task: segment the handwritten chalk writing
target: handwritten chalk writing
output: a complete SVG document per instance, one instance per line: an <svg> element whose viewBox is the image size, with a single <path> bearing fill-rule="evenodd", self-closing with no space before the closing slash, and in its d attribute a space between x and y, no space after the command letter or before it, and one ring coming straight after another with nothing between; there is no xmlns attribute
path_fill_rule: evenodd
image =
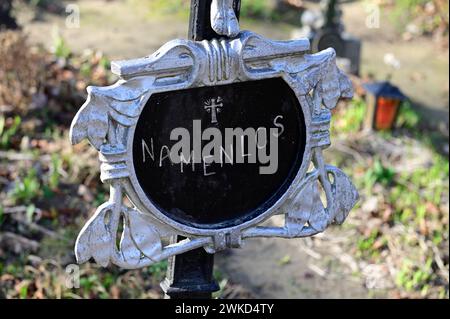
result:
<svg viewBox="0 0 450 319"><path fill-rule="evenodd" d="M151 151L148 146L144 140L142 140L142 145L143 163L147 162L146 161L146 155L147 153L154 162L154 154L153 139L151 139Z"/></svg>
<svg viewBox="0 0 450 319"><path fill-rule="evenodd" d="M192 171L195 171L195 164L202 164L204 177L216 174L211 167L213 163L218 164L222 167L226 164L230 165L250 163L255 164L260 163L259 173L264 175L276 173L278 168L278 140L284 131L284 126L281 122L283 117L278 115L273 121L274 127L268 128L262 127L256 128L225 128L224 133L216 127L210 127L202 131L201 120L193 120L193 130L192 135L188 129L180 127L173 129L170 134L170 140L175 142L172 146L166 145L161 146L157 155L159 160L158 165L161 168L166 162L171 165L175 164L179 164L181 173L185 171L185 166L191 164ZM142 163L155 162L155 145L153 137L141 140L142 150Z"/></svg>

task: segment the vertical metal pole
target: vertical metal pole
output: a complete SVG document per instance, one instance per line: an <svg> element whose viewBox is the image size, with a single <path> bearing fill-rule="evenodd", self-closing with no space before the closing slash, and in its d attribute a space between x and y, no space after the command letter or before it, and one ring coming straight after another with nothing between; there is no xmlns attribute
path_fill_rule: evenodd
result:
<svg viewBox="0 0 450 319"><path fill-rule="evenodd" d="M0 29L4 28L9 29L17 29L18 27L16 21L12 15L12 0L4 0L0 1Z"/></svg>
<svg viewBox="0 0 450 319"><path fill-rule="evenodd" d="M332 28L336 27L336 17L338 8L337 7L338 5L337 0L327 0L325 6L325 13L326 21L325 26L328 28Z"/></svg>
<svg viewBox="0 0 450 319"><path fill-rule="evenodd" d="M211 299L212 293L218 291L219 287L213 276L214 258L214 254L208 254L202 247L170 258L166 278L161 284L166 299ZM191 0L189 31L189 38L195 41L210 40L223 37L214 32L211 27L210 18L210 9L212 0ZM235 0L233 4L237 17L239 17L240 7L241 0ZM172 237L172 243L185 239L180 236Z"/></svg>
<svg viewBox="0 0 450 319"><path fill-rule="evenodd" d="M218 291L219 287L213 276L214 258L214 254L208 254L202 247L176 256L170 258L167 272L165 280L160 284L165 294L165 299L211 299L212 293ZM185 238L176 236L172 240L172 244Z"/></svg>

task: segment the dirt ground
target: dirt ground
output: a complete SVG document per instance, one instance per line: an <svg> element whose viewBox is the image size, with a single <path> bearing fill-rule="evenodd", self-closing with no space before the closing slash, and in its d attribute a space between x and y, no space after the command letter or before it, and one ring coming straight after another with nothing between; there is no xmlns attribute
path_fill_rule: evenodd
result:
<svg viewBox="0 0 450 319"><path fill-rule="evenodd" d="M335 255L324 249L308 248L308 244L312 244L310 240L261 239L248 240L242 249L227 251L218 255L216 259L218 267L223 272L234 282L238 283L250 291L255 296L259 298L317 299L322 298L368 298L371 294L360 278L351 274L351 269L344 266L337 260ZM376 295L383 296L384 291L378 291ZM342 233L336 232L336 236Z"/></svg>
<svg viewBox="0 0 450 319"><path fill-rule="evenodd" d="M231 281L238 283L250 290L253 296L263 298L350 298L387 297L389 287L370 291L367 278L358 273L347 252L340 250L339 241L347 241L352 235L351 230L345 228L334 228L319 236L320 240L308 239L303 240L261 239L248 240L244 248L218 254L216 259L218 267ZM382 15L380 29L369 29L365 27L366 14L362 2L354 2L344 5L344 21L348 32L362 39L363 45L362 74L373 73L377 79L384 79L391 69L383 62L385 54L392 53L401 62L401 68L393 73L393 80L418 106L425 116L427 123L436 126L443 122L448 124L449 101L448 96L448 51L440 49L430 39L421 39L408 42L400 40L390 20ZM99 0L77 1L81 10L81 27L72 29L65 27L65 17L48 15L43 15L37 20L30 20L30 12L21 12L20 21L33 42L41 43L50 48L52 44L52 34L56 28L66 40L73 51L80 52L87 48L101 50L114 59L126 59L144 56L150 54L167 41L174 38L186 37L187 29L187 21L177 18L150 20L145 10L138 10L125 6L119 1L106 2ZM250 29L271 38L280 39L289 39L294 29L286 24L273 24L251 21L242 21L243 28Z"/></svg>
<svg viewBox="0 0 450 319"><path fill-rule="evenodd" d="M366 75L370 73L374 74L377 79L385 79L388 74L393 73L392 81L401 88L404 93L411 99L424 116L433 125L438 125L442 121L448 125L449 103L449 81L448 74L449 66L448 49L442 49L430 39L420 38L409 41L402 40L392 22L392 18L382 13L380 17L380 29L370 29L364 26L367 15L364 6L359 2L343 5L346 30L351 34L363 40L362 68L362 74ZM384 63L385 54L393 54L400 63L400 69L394 70Z"/></svg>

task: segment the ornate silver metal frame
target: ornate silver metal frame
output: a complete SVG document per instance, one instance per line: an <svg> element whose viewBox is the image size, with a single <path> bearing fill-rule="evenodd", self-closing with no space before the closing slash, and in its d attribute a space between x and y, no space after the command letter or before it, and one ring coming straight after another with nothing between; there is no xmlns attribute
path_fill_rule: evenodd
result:
<svg viewBox="0 0 450 319"><path fill-rule="evenodd" d="M325 164L322 153L330 144L330 131L331 111L341 97L350 98L352 94L352 86L349 80L336 66L334 49L329 49L316 54L308 54L309 41L305 39L290 41L271 41L251 32L243 31L234 38L199 42L184 40L175 40L166 44L151 56L134 60L116 62L112 63L112 71L121 78L116 84L106 87L89 87L87 100L74 119L70 133L71 143L76 144L86 138L99 152L102 182L110 184L110 200L100 206L79 234L75 249L78 262L83 263L93 257L97 263L106 266L110 263L129 269L144 267L172 256L200 247L211 253L228 248L240 247L244 239L255 237L273 237L294 238L311 236L323 231L332 223L341 224L358 200L358 193L348 177L339 169ZM306 147L302 164L288 190L274 205L252 220L234 227L217 229L206 229L191 227L174 221L161 212L145 194L138 182L134 168L132 143L136 124L143 108L152 94L205 86L213 86L281 77L292 89L298 98L304 115L306 128ZM257 226L276 214L285 214L285 227L267 227ZM164 245L165 240L175 235L182 235L189 239L170 245ZM123 229L120 245L116 246L116 238L121 221ZM327 206L323 204L320 197L319 182L324 190ZM234 26L228 27L215 23L231 34L236 32ZM134 207L124 206L123 199L126 194Z"/></svg>

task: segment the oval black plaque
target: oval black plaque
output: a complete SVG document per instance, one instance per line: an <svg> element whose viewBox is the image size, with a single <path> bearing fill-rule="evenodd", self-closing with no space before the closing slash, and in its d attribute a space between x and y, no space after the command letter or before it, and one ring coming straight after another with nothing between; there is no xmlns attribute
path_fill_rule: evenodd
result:
<svg viewBox="0 0 450 319"><path fill-rule="evenodd" d="M148 101L141 114L135 130L133 144L133 159L135 172L140 186L150 201L164 214L179 223L199 228L216 229L234 226L250 220L263 213L277 201L286 191L295 177L301 164L306 143L305 122L301 108L294 92L281 78L264 80L212 87L206 87L155 94ZM175 128L185 128L189 133L190 153L184 155L184 163L174 163L168 154L174 145L181 140L181 136L173 140L169 138ZM201 136L207 128L216 128L208 131L221 134L220 156L222 163L208 163L209 157L196 156L212 139L201 140ZM249 134L242 137L242 145L235 139L232 147L227 148L227 132L233 131L239 134L238 127ZM253 136L257 142L256 149L248 139ZM275 152L274 139L278 135L278 152ZM258 134L265 134L266 140L258 138ZM244 163L236 163L241 154ZM263 151L271 157L259 156ZM262 167L266 167L266 174L261 174ZM252 162L251 158L256 158L256 162Z"/></svg>

